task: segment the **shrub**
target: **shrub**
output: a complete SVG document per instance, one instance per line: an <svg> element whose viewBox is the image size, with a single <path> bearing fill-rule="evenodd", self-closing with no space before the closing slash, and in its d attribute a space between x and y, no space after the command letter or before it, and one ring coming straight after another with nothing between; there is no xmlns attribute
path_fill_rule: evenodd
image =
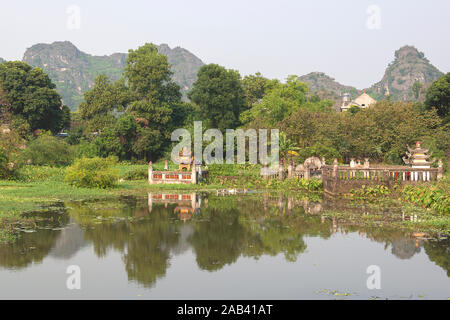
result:
<svg viewBox="0 0 450 320"><path fill-rule="evenodd" d="M85 139L81 139L80 143L76 146L75 152L76 158L80 158L84 157L91 158L98 156L98 149L96 144L92 143Z"/></svg>
<svg viewBox="0 0 450 320"><path fill-rule="evenodd" d="M114 187L117 183L120 175L112 167L117 163L117 159L112 157L106 158L100 158L96 157L94 158L82 158L75 161L74 165L66 169L65 182L77 187L96 188L104 189Z"/></svg>
<svg viewBox="0 0 450 320"><path fill-rule="evenodd" d="M125 173L122 177L126 180L132 181L130 180L144 180L148 179L148 168L135 168Z"/></svg>
<svg viewBox="0 0 450 320"><path fill-rule="evenodd" d="M23 147L24 141L17 132L16 130L12 130L12 131L8 133L4 133L0 131L0 179L16 179L18 171L22 165L22 161L20 161L19 156Z"/></svg>
<svg viewBox="0 0 450 320"><path fill-rule="evenodd" d="M2 178L3 179L8 177L8 159L6 155L3 150L0 149L0 178Z"/></svg>
<svg viewBox="0 0 450 320"><path fill-rule="evenodd" d="M54 137L51 134L45 133L44 134L35 139L30 142L27 147L22 154L23 161L37 165L60 166L67 165L71 163L73 159L73 153L71 147L65 142L59 139Z"/></svg>
<svg viewBox="0 0 450 320"><path fill-rule="evenodd" d="M421 206L424 208L429 208L441 214L446 215L450 215L450 196L448 192L448 188L449 182L448 178L440 182L434 184L430 186L428 185L423 186L419 185L415 185L413 186L409 185L405 186L402 190L402 197L406 200Z"/></svg>

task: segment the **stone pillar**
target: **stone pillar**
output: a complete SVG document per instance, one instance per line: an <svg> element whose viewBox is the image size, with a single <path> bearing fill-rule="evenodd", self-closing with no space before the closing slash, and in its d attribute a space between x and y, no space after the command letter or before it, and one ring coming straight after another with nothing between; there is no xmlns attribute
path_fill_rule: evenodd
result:
<svg viewBox="0 0 450 320"><path fill-rule="evenodd" d="M438 169L437 178L438 180L443 178L443 163L442 159L439 159L438 164Z"/></svg>
<svg viewBox="0 0 450 320"><path fill-rule="evenodd" d="M167 172L168 168L168 160L165 160L165 163L164 170L166 170Z"/></svg>
<svg viewBox="0 0 450 320"><path fill-rule="evenodd" d="M309 165L306 165L304 168L304 178L305 180L309 180L310 178L310 170Z"/></svg>
<svg viewBox="0 0 450 320"><path fill-rule="evenodd" d="M293 166L292 161L290 161L288 167L288 178L292 178L293 172Z"/></svg>
<svg viewBox="0 0 450 320"><path fill-rule="evenodd" d="M338 161L336 157L333 162L333 167L332 178L336 179L337 177Z"/></svg>
<svg viewBox="0 0 450 320"><path fill-rule="evenodd" d="M384 170L383 173L383 179L387 187L390 187L390 174L389 170Z"/></svg>
<svg viewBox="0 0 450 320"><path fill-rule="evenodd" d="M364 164L364 168L367 169L371 168L370 167L370 165L369 158L365 158Z"/></svg>
<svg viewBox="0 0 450 320"><path fill-rule="evenodd" d="M192 169L191 180L192 184L197 184L198 181L197 176L197 172L195 163L192 167Z"/></svg>
<svg viewBox="0 0 450 320"><path fill-rule="evenodd" d="M350 164L350 168L354 168L356 166L355 159L353 158L351 158Z"/></svg>
<svg viewBox="0 0 450 320"><path fill-rule="evenodd" d="M152 161L149 162L148 175L148 180L149 184L153 184L153 166Z"/></svg>
<svg viewBox="0 0 450 320"><path fill-rule="evenodd" d="M364 161L364 166L363 164L364 169L369 169L370 167L369 158L365 158ZM370 172L368 171L364 171L364 178L367 179L369 178L370 174Z"/></svg>
<svg viewBox="0 0 450 320"><path fill-rule="evenodd" d="M280 160L279 164L278 177L280 181L284 180L284 167L282 162Z"/></svg>
<svg viewBox="0 0 450 320"><path fill-rule="evenodd" d="M263 164L262 173L264 181L265 180L269 179L268 178L268 166L267 164Z"/></svg>

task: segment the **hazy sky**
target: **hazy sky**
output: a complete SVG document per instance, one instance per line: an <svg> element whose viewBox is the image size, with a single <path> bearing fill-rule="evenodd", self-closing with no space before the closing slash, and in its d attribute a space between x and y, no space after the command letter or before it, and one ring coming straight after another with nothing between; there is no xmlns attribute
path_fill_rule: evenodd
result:
<svg viewBox="0 0 450 320"><path fill-rule="evenodd" d="M288 74L302 75L314 71L325 72L343 84L364 88L380 80L388 63L394 59L394 51L406 44L417 46L436 67L445 72L450 71L450 18L450 0L421 1L415 0L321 0L280 0L274 1L254 0L161 0L157 1L71 0L10 1L0 0L0 56L8 60L21 59L26 48L41 42L47 43L68 39L84 52L99 55L123 52L148 42L165 43L186 48L207 63L217 63L226 67L239 70L243 75L259 71L267 77L285 79ZM66 13L68 8L74 5L80 8L80 27L78 30L76 15Z"/></svg>

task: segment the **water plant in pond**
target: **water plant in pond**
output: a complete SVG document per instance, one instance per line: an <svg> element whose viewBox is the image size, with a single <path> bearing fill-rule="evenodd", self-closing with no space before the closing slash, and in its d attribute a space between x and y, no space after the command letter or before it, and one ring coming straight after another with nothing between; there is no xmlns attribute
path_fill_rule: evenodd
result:
<svg viewBox="0 0 450 320"><path fill-rule="evenodd" d="M391 190L387 187L383 185L368 186L364 185L359 189L354 189L350 190L350 197L368 198L372 198L384 196L388 196L391 194Z"/></svg>
<svg viewBox="0 0 450 320"><path fill-rule="evenodd" d="M424 208L429 208L441 214L446 215L450 215L450 194L447 189L440 187L440 185L428 186L430 185L420 186L414 186L408 185L403 188L401 192L403 198L408 201L421 206Z"/></svg>

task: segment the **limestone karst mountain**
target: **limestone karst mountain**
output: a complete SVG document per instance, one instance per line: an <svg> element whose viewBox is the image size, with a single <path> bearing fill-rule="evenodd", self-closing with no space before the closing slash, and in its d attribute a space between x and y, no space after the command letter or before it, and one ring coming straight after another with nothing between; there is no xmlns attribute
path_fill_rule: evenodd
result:
<svg viewBox="0 0 450 320"><path fill-rule="evenodd" d="M65 41L63 42L55 42L51 44L37 44L26 50L23 61L31 65L43 68L56 85L58 91L62 97L65 104L74 111L82 101L83 97L83 93L91 88L94 82L95 77L99 74L105 74L115 81L120 78L126 63L127 54L123 53L117 53L107 56L94 56L83 52L70 42ZM167 44L158 45L158 51L168 56L168 61L172 64L173 76L174 81L179 84L183 93L187 92L195 81L198 70L203 64L201 60L187 50L179 47L171 49Z"/></svg>
<svg viewBox="0 0 450 320"><path fill-rule="evenodd" d="M25 52L23 61L35 66L43 68L54 82L66 105L75 110L83 98L83 93L91 88L95 77L101 73L108 75L113 80L120 78L126 63L127 53L117 53L107 56L95 56L82 52L69 41L46 44L38 44L31 47ZM443 74L425 58L424 54L412 46L404 46L395 52L395 60L389 64L382 79L365 91L376 100L384 99L388 92L393 101L422 100L427 87ZM166 44L158 45L158 50L167 56L174 72L173 78L180 86L183 94L190 90L197 77L197 73L203 62L188 50L178 47L172 49ZM309 86L311 94L316 94L322 98L327 98L340 103L343 92L349 92L352 99L360 95L363 91L354 87L341 84L333 78L322 72L312 72L299 78ZM0 58L0 62L5 61Z"/></svg>
<svg viewBox="0 0 450 320"><path fill-rule="evenodd" d="M376 100L384 99L388 92L393 101L414 101L423 99L424 93L427 87L444 74L430 63L423 53L418 51L414 46L404 46L395 52L395 60L389 64L381 81L366 89L367 93ZM334 79L322 72L313 72L300 77L301 80L308 84L311 92L318 95L322 98L328 98L336 101L340 100L342 93L349 92L352 99L363 92L351 86L342 85ZM415 82L419 90L415 93L413 89Z"/></svg>
<svg viewBox="0 0 450 320"><path fill-rule="evenodd" d="M395 52L395 60L389 64L381 81L373 85L371 88L367 89L367 93L377 100L383 99L388 92L392 100L397 101L402 101L417 100L421 98L420 91L416 95L413 90L413 86L417 82L419 88L425 88L444 74L430 63L423 53L418 51L414 46L404 46Z"/></svg>
<svg viewBox="0 0 450 320"><path fill-rule="evenodd" d="M300 80L304 82L308 85L310 92L316 94L322 98L328 98L332 100L339 100L343 93L349 92L352 98L356 97L362 92L355 87L343 85L338 82L333 78L329 76L322 72L312 72L308 74L301 76Z"/></svg>

